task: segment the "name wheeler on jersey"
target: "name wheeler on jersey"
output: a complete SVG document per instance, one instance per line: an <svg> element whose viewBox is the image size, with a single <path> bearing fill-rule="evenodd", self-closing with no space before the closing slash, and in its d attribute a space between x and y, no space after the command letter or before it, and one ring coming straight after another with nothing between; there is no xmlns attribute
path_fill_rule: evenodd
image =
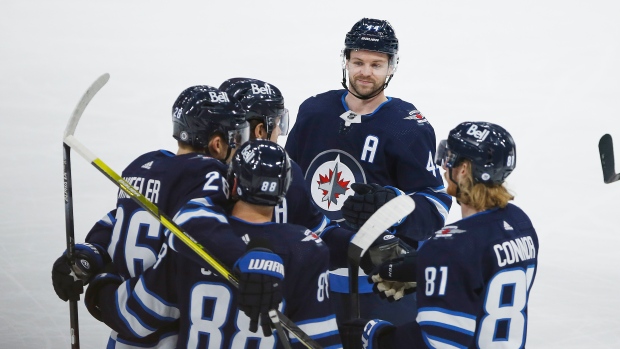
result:
<svg viewBox="0 0 620 349"><path fill-rule="evenodd" d="M224 204L227 199L227 186L225 180L226 166L216 159L197 154L188 154L177 156L167 151L161 150L147 153L137 158L122 172L122 176L138 191L157 206L160 211L171 217L179 210L181 206L193 198L208 197L214 204ZM86 238L87 242L96 243L106 248L120 275L125 278L133 277L152 265L155 261L164 239L162 225L147 211L142 208L123 192L119 190L117 208L97 223Z"/></svg>

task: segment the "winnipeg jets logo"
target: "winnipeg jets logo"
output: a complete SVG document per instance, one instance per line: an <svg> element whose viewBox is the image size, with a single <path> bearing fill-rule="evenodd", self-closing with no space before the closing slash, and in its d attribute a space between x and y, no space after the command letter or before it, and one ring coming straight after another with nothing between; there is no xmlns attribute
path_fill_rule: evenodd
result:
<svg viewBox="0 0 620 349"><path fill-rule="evenodd" d="M325 175L319 174L318 187L323 193L322 202L326 202L328 209L332 204L338 204L339 197L345 194L350 188L348 186L351 181L346 181L341 178L343 172L339 170L340 156L338 156L335 161L334 167L328 169L329 173Z"/></svg>
<svg viewBox="0 0 620 349"><path fill-rule="evenodd" d="M457 226L446 226L440 230L436 232L434 237L435 239L440 238L449 238L456 234L463 233L467 231L459 229L458 228Z"/></svg>
<svg viewBox="0 0 620 349"><path fill-rule="evenodd" d="M303 233L307 236L301 240L304 242L307 241L313 241L318 244L322 243L322 239L315 233L309 230L307 230Z"/></svg>
<svg viewBox="0 0 620 349"><path fill-rule="evenodd" d="M342 215L340 210L347 197L354 194L349 185L355 183L366 183L366 179L361 166L353 157L345 152L338 150L329 150L316 156L310 165L305 175L305 179L310 189L312 199L318 208L332 221L342 221Z"/></svg>
<svg viewBox="0 0 620 349"><path fill-rule="evenodd" d="M415 120L420 124L426 123L428 122L426 118L417 110L416 111L415 109L408 113L410 114L403 119L408 120Z"/></svg>

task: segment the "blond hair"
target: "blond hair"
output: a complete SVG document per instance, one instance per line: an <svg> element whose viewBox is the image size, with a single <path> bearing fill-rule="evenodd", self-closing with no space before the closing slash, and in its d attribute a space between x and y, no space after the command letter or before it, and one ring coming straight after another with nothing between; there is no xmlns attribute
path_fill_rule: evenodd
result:
<svg viewBox="0 0 620 349"><path fill-rule="evenodd" d="M476 183L473 178L471 162L469 160L465 159L461 165L467 164L467 175L458 184L457 200L462 204L469 206L478 211L480 211L496 207L505 208L509 201L514 199L513 195L509 193L507 189L501 184L490 184Z"/></svg>

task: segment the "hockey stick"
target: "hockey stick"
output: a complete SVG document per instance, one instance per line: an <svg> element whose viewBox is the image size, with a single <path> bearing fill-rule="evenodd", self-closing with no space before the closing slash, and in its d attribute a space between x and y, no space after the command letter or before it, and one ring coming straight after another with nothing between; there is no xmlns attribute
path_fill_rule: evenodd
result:
<svg viewBox="0 0 620 349"><path fill-rule="evenodd" d="M610 134L606 134L601 137L599 144L599 150L600 156L604 179L604 182L608 184L620 180L620 173L615 173L615 164L614 157L613 142L612 138Z"/></svg>
<svg viewBox="0 0 620 349"><path fill-rule="evenodd" d="M136 189L84 146L78 140L73 134L80 117L81 113L78 115L74 114L68 123L67 128L73 130L69 133L65 133L64 143L70 148L74 150L90 163L128 195L143 208L152 215L165 227L191 249L201 257L222 276L228 280L235 287L239 288L239 282L235 275L230 272L227 268L193 238L163 213L159 212L158 207L148 200ZM304 332L293 322L280 312L275 310L283 327L299 339L300 343L310 349L318 349L322 348L318 343L311 338ZM284 332L278 336L284 341L287 338Z"/></svg>
<svg viewBox="0 0 620 349"><path fill-rule="evenodd" d="M70 147L63 142L63 166L65 214L67 257L71 264L74 264L75 246L74 227L72 181L70 151ZM109 78L109 74L104 74L97 79L88 89L82 97L74 110L70 120L74 120L74 123L68 125L64 132L63 138L74 133L75 127L87 105L93 97L107 82ZM77 300L69 300L70 314L70 326L71 348L76 349L80 349L79 336L78 307Z"/></svg>
<svg viewBox="0 0 620 349"><path fill-rule="evenodd" d="M362 256L379 236L389 228L412 212L415 208L415 203L411 197L407 195L401 195L389 201L378 209L364 224L354 236L349 245L348 250L349 274L349 282L351 298L351 318L360 318L359 292L358 288L359 284L358 279L360 263Z"/></svg>
<svg viewBox="0 0 620 349"><path fill-rule="evenodd" d="M283 345L285 349L292 349L290 343L290 341L286 335L280 323L280 319L275 309L273 309L269 311L269 316Z"/></svg>

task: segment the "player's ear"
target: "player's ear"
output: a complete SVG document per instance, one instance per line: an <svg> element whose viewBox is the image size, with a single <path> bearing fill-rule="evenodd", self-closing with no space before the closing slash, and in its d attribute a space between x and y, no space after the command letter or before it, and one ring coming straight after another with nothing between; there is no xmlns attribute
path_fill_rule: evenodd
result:
<svg viewBox="0 0 620 349"><path fill-rule="evenodd" d="M211 156L217 159L221 159L225 156L226 152L226 145L222 138L218 135L212 137L208 145L208 149Z"/></svg>
<svg viewBox="0 0 620 349"><path fill-rule="evenodd" d="M266 139L267 135L267 134L264 123L258 123L254 129L254 134L256 139Z"/></svg>

